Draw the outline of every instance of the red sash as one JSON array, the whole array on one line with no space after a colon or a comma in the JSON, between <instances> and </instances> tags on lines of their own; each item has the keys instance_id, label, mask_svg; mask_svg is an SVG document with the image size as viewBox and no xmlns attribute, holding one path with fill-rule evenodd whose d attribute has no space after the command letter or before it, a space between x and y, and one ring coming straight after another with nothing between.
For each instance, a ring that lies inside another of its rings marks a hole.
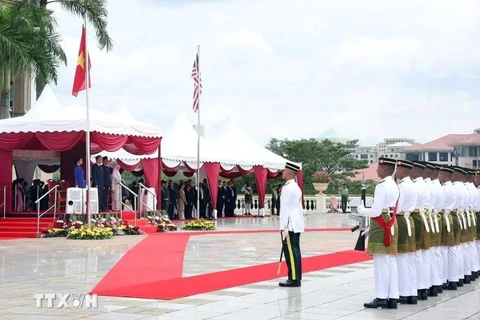
<instances>
[{"instance_id":1,"label":"red sash","mask_svg":"<svg viewBox=\"0 0 480 320\"><path fill-rule=\"evenodd\" d=\"M380 227L384 229L384 243L385 247L390 247L391 245L391 234L390 230L396 220L396 216L398 207L398 198L397 201L395 205L394 210L390 219L387 224L383 218L381 214L380 216L374 218L377 223L378 223Z\"/></svg>"}]
</instances>

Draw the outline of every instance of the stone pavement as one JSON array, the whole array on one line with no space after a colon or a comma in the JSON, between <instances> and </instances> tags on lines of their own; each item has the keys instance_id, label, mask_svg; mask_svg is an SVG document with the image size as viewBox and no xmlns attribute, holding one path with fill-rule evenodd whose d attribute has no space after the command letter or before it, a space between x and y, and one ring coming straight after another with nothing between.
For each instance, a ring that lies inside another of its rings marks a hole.
<instances>
[{"instance_id":1,"label":"stone pavement","mask_svg":"<svg viewBox=\"0 0 480 320\"><path fill-rule=\"evenodd\" d=\"M425 319L430 316L438 320L447 319L480 319L480 281L467 285L455 292L444 292L439 298L432 298L415 306L399 306L399 310L364 310L363 303L373 298L373 274L371 261L304 274L302 288L281 288L277 286L278 280L262 282L169 301L99 297L98 309L59 309L37 308L33 295L40 293L86 293L99 281L127 250L141 240L144 236L125 236L103 241L77 241L61 239L33 239L0 241L0 319L56 320L67 319L113 319L117 320L154 319L184 320L203 319L221 320L316 319L326 320L335 319L349 320L378 319ZM191 237L186 251L184 275L198 274L276 261L279 253L277 234L267 233L205 235ZM302 250L306 256L351 249L355 243L358 233L342 232L312 232L302 235ZM278 224L277 218L241 218L218 221L218 230L255 229L274 229ZM307 216L307 228L346 227L351 223L345 215L337 214ZM231 255L232 249L239 254Z\"/></svg>"}]
</instances>

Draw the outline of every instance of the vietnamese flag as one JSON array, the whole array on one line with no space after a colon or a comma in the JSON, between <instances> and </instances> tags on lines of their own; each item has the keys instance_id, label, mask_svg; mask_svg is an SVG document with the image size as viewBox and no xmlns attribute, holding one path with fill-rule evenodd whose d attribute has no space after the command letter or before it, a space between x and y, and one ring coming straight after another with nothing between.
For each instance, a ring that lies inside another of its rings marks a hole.
<instances>
[{"instance_id":1,"label":"vietnamese flag","mask_svg":"<svg viewBox=\"0 0 480 320\"><path fill-rule=\"evenodd\" d=\"M85 66L86 58L85 60L86 52L86 30L84 25L82 25L82 33L77 62L72 92L72 95L76 97L80 91L86 90L86 73ZM91 88L91 80L90 75L91 63L89 53L88 55L88 73L89 75L88 80L89 88Z\"/></svg>"}]
</instances>

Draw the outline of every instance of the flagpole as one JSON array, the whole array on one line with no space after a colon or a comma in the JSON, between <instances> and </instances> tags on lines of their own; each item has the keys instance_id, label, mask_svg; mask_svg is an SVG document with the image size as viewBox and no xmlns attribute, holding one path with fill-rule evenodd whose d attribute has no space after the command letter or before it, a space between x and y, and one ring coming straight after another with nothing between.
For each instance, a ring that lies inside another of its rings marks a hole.
<instances>
[{"instance_id":1,"label":"flagpole","mask_svg":"<svg viewBox=\"0 0 480 320\"><path fill-rule=\"evenodd\" d=\"M84 58L86 63L84 63L85 71L85 93L86 115L86 136L85 140L86 146L86 157L85 161L86 167L86 190L87 188L86 197L86 210L88 222L88 225L91 226L91 204L90 200L91 172L91 161L90 134L90 123L89 100L89 84L90 86L89 71L90 63L89 58L87 42L87 22L86 15L84 15L85 39L85 56Z\"/></svg>"},{"instance_id":2,"label":"flagpole","mask_svg":"<svg viewBox=\"0 0 480 320\"><path fill-rule=\"evenodd\" d=\"M197 210L196 215L198 219L200 216L200 177L199 172L200 166L200 90L197 98L198 99L197 106L197 172L196 170L197 178ZM197 67L197 71L199 82L201 78L201 76L199 63L200 49L200 45L198 45L197 50L197 62L196 60ZM196 84L200 86L200 83Z\"/></svg>"}]
</instances>

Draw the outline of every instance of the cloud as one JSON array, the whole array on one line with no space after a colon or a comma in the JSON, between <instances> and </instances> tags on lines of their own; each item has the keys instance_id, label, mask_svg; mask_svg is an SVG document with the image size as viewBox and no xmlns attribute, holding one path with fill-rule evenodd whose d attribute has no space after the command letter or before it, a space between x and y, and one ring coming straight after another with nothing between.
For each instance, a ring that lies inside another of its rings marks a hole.
<instances>
[{"instance_id":1,"label":"cloud","mask_svg":"<svg viewBox=\"0 0 480 320\"><path fill-rule=\"evenodd\" d=\"M287 138L316 137L331 126L344 138L359 138L364 144L374 144L388 136L410 137L424 142L445 134L469 132L479 126L473 120L480 116L480 99L477 88L480 75L480 36L477 31L480 23L480 4L473 0L458 1L436 0L394 2L390 1L246 0L176 1L122 0L122 6L109 1L109 30L115 42L114 51L108 54L97 49L92 34L88 43L92 60L92 87L90 101L92 107L104 110L113 110L120 100L125 101L133 115L139 119L168 128L179 110L187 114L193 124L197 117L192 111L192 81L190 74L197 45L201 44L201 66L204 91L201 101L202 122L208 127L231 116L254 139L265 145L270 137ZM82 103L82 95L75 99L70 95L82 21L52 5L59 23L70 65L60 70L60 82L54 90L65 105Z\"/></svg>"}]
</instances>

